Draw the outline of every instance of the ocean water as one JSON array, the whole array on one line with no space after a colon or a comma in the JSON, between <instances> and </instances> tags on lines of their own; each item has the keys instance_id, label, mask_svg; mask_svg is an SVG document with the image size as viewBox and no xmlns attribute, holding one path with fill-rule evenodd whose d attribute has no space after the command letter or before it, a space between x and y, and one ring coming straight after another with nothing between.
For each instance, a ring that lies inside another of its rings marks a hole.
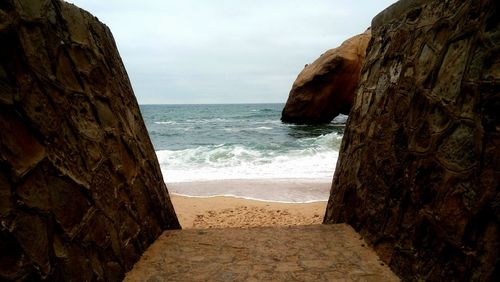
<instances>
[{"instance_id":1,"label":"ocean water","mask_svg":"<svg viewBox=\"0 0 500 282\"><path fill-rule=\"evenodd\" d=\"M317 126L284 124L279 120L284 104L232 104L230 105L141 105L141 111L156 152L164 178L170 190L174 187L186 187L190 185L175 185L176 183L217 181L224 180L248 180L291 181L295 183L326 183L331 181L338 156L338 151L342 137L343 127L335 123ZM175 191L177 193L192 196L236 195L242 197L269 200L284 200L255 195L254 191L241 191L226 193L220 189L213 189L218 185L210 185L204 188Z\"/></svg>"}]
</instances>

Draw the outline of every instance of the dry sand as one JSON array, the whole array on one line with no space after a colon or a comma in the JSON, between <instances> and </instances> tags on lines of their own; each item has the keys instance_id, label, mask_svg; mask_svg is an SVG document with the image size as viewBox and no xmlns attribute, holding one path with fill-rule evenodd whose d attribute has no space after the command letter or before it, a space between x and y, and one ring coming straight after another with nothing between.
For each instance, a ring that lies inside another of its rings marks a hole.
<instances>
[{"instance_id":1,"label":"dry sand","mask_svg":"<svg viewBox=\"0 0 500 282\"><path fill-rule=\"evenodd\" d=\"M268 202L221 196L206 198L179 196L171 193L171 199L181 225L183 229L198 228L244 227L266 226L318 224L322 223L323 218L327 202L301 203L290 203Z\"/></svg>"}]
</instances>

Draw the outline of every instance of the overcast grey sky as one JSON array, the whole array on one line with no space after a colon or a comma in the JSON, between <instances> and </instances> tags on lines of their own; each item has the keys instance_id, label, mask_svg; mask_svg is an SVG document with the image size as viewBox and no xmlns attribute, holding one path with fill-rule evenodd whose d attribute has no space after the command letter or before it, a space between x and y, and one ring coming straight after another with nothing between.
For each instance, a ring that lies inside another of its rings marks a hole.
<instances>
[{"instance_id":1,"label":"overcast grey sky","mask_svg":"<svg viewBox=\"0 0 500 282\"><path fill-rule=\"evenodd\" d=\"M346 39L364 31L376 14L396 1L392 0L360 0L356 1L338 0L323 1L307 0L209 0L167 0L67 0L95 15L111 29L140 104L230 103L248 103L285 102L293 82L306 63L311 63L323 52L337 46Z\"/></svg>"}]
</instances>

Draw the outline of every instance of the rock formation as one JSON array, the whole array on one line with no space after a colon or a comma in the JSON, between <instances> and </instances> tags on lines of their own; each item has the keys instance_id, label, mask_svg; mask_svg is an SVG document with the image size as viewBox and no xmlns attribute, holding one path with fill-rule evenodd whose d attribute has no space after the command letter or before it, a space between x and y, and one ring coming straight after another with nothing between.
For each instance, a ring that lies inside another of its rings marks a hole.
<instances>
[{"instance_id":1,"label":"rock formation","mask_svg":"<svg viewBox=\"0 0 500 282\"><path fill-rule=\"evenodd\" d=\"M362 34L353 37L345 41L338 47L327 51L311 64L306 66L298 76L293 85L286 104L283 110L281 120L288 123L311 124L328 123L339 114L348 114L351 108L355 91L359 78L361 68L364 58L366 49L371 37L369 29Z\"/></svg>"},{"instance_id":2,"label":"rock formation","mask_svg":"<svg viewBox=\"0 0 500 282\"><path fill-rule=\"evenodd\" d=\"M90 14L70 4L57 0L5 0L0 3L0 148L0 280L38 280L85 281L96 280L119 281L144 251L164 229L180 228L165 186L153 147L150 141L128 78L109 29Z\"/></svg>"},{"instance_id":3,"label":"rock formation","mask_svg":"<svg viewBox=\"0 0 500 282\"><path fill-rule=\"evenodd\" d=\"M372 22L373 39L368 48L355 101L347 125L335 174L324 223L348 222L371 242L380 256L404 279L419 281L500 281L500 73L500 2L491 0L476 1L402 0L380 13Z\"/></svg>"}]
</instances>

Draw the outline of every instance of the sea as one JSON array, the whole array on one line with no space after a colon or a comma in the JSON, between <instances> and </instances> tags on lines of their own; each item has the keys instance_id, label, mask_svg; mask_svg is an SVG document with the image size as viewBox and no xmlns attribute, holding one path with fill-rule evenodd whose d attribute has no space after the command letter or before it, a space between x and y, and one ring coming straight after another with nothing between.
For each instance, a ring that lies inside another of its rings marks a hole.
<instances>
[{"instance_id":1,"label":"sea","mask_svg":"<svg viewBox=\"0 0 500 282\"><path fill-rule=\"evenodd\" d=\"M345 123L347 116L339 116L331 124L317 125L298 125L282 123L280 119L284 104L209 104L207 105L140 105L141 111L148 131L156 152L163 176L170 193L194 197L229 196L269 201L286 202L308 202L328 200L329 189L336 163Z\"/></svg>"}]
</instances>

